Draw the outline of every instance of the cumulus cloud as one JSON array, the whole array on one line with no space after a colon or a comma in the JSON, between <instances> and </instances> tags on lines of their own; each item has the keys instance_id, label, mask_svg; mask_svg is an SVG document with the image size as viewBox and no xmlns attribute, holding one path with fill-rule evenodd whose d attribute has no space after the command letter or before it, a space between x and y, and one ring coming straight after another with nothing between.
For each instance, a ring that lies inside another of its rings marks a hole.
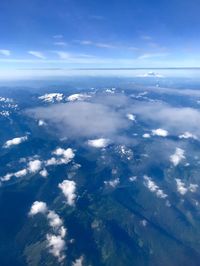
<instances>
[{"instance_id":1,"label":"cumulus cloud","mask_svg":"<svg viewBox=\"0 0 200 266\"><path fill-rule=\"evenodd\" d=\"M88 145L92 147L99 148L103 148L107 147L110 141L109 140L109 139L102 138L98 138L100 139L88 140Z\"/></svg>"},{"instance_id":2,"label":"cumulus cloud","mask_svg":"<svg viewBox=\"0 0 200 266\"><path fill-rule=\"evenodd\" d=\"M15 173L13 174L17 177L22 177L26 175L27 175L28 172L27 169L23 169L19 171L18 171Z\"/></svg>"},{"instance_id":3,"label":"cumulus cloud","mask_svg":"<svg viewBox=\"0 0 200 266\"><path fill-rule=\"evenodd\" d=\"M49 221L49 225L54 228L57 229L61 227L63 223L59 216L53 211L49 211L47 217Z\"/></svg>"},{"instance_id":4,"label":"cumulus cloud","mask_svg":"<svg viewBox=\"0 0 200 266\"><path fill-rule=\"evenodd\" d=\"M46 203L41 201L35 201L32 205L30 210L29 215L33 216L39 213L45 214L48 210Z\"/></svg>"},{"instance_id":5,"label":"cumulus cloud","mask_svg":"<svg viewBox=\"0 0 200 266\"><path fill-rule=\"evenodd\" d=\"M48 173L46 169L45 168L43 169L39 172L42 177L47 177L48 175Z\"/></svg>"},{"instance_id":6,"label":"cumulus cloud","mask_svg":"<svg viewBox=\"0 0 200 266\"><path fill-rule=\"evenodd\" d=\"M175 180L176 182L177 190L181 195L185 195L188 191L192 193L196 192L199 186L197 185L199 184L192 184L194 183L189 184L188 188L186 185L181 179L177 178Z\"/></svg>"},{"instance_id":7,"label":"cumulus cloud","mask_svg":"<svg viewBox=\"0 0 200 266\"><path fill-rule=\"evenodd\" d=\"M131 182L135 182L137 180L137 176L132 176L130 177L129 178L130 183Z\"/></svg>"},{"instance_id":8,"label":"cumulus cloud","mask_svg":"<svg viewBox=\"0 0 200 266\"><path fill-rule=\"evenodd\" d=\"M34 173L38 172L41 168L42 166L42 161L38 160L33 160L28 163L27 168L20 170L16 172L6 174L6 175L0 178L1 181L4 182L9 181L12 177L16 176L15 177L19 178L25 176L30 173ZM44 172L45 170L43 169L40 173L41 175L45 177L46 173Z\"/></svg>"},{"instance_id":9,"label":"cumulus cloud","mask_svg":"<svg viewBox=\"0 0 200 266\"><path fill-rule=\"evenodd\" d=\"M47 244L48 249L49 247L49 252L55 256L58 260L60 263L65 257L64 251L66 248L66 244L64 239L66 235L67 230L66 229L63 225L63 221L55 211L49 210L45 202L37 201L35 201L32 205L30 210L29 213L30 216L33 216L39 213L46 215L49 225L53 230L55 234L49 234L49 232L46 236Z\"/></svg>"},{"instance_id":10,"label":"cumulus cloud","mask_svg":"<svg viewBox=\"0 0 200 266\"><path fill-rule=\"evenodd\" d=\"M58 148L52 153L58 156L63 156L67 161L71 161L75 156L75 155L72 149L70 148L65 149L67 150L60 148Z\"/></svg>"},{"instance_id":11,"label":"cumulus cloud","mask_svg":"<svg viewBox=\"0 0 200 266\"><path fill-rule=\"evenodd\" d=\"M196 138L198 137L193 134L187 131L182 134L178 136L180 137L178 138L183 139L187 139L191 138L194 139L198 139Z\"/></svg>"},{"instance_id":12,"label":"cumulus cloud","mask_svg":"<svg viewBox=\"0 0 200 266\"><path fill-rule=\"evenodd\" d=\"M46 238L47 240L47 246L52 254L56 257L57 257L60 262L64 260L65 259L65 255L63 253L66 248L65 240L59 235L47 234Z\"/></svg>"},{"instance_id":13,"label":"cumulus cloud","mask_svg":"<svg viewBox=\"0 0 200 266\"><path fill-rule=\"evenodd\" d=\"M38 123L39 126L43 126L46 125L45 121L41 120L39 120Z\"/></svg>"},{"instance_id":14,"label":"cumulus cloud","mask_svg":"<svg viewBox=\"0 0 200 266\"><path fill-rule=\"evenodd\" d=\"M76 192L76 183L74 181L70 180L64 180L63 182L58 185L58 186L62 191L65 197L66 197L67 203L68 205L73 206L75 203L76 195L75 190Z\"/></svg>"},{"instance_id":15,"label":"cumulus cloud","mask_svg":"<svg viewBox=\"0 0 200 266\"><path fill-rule=\"evenodd\" d=\"M6 176L1 177L1 181L4 182L8 181L13 177L14 173L9 173L5 175Z\"/></svg>"},{"instance_id":16,"label":"cumulus cloud","mask_svg":"<svg viewBox=\"0 0 200 266\"><path fill-rule=\"evenodd\" d=\"M157 197L165 199L167 196L168 195L164 193L162 189L159 188L159 187L149 176L145 175L144 178L144 183L145 185L150 191L155 193Z\"/></svg>"},{"instance_id":17,"label":"cumulus cloud","mask_svg":"<svg viewBox=\"0 0 200 266\"><path fill-rule=\"evenodd\" d=\"M83 264L83 256L81 256L81 257L75 260L72 264L72 266L82 266Z\"/></svg>"},{"instance_id":18,"label":"cumulus cloud","mask_svg":"<svg viewBox=\"0 0 200 266\"><path fill-rule=\"evenodd\" d=\"M113 188L117 187L118 184L119 186L120 180L121 179L117 178L112 180L106 181L104 181L104 184Z\"/></svg>"},{"instance_id":19,"label":"cumulus cloud","mask_svg":"<svg viewBox=\"0 0 200 266\"><path fill-rule=\"evenodd\" d=\"M156 136L154 135L164 137L168 136L168 131L160 128L152 130L152 135L153 135Z\"/></svg>"},{"instance_id":20,"label":"cumulus cloud","mask_svg":"<svg viewBox=\"0 0 200 266\"><path fill-rule=\"evenodd\" d=\"M194 193L195 192L196 192L199 186L197 185L199 184L189 184L189 188L188 188L190 192Z\"/></svg>"},{"instance_id":21,"label":"cumulus cloud","mask_svg":"<svg viewBox=\"0 0 200 266\"><path fill-rule=\"evenodd\" d=\"M24 137L20 137L14 138L5 142L4 146L2 147L7 148L8 148L15 145L18 145L23 142L27 140L29 138L26 136L22 136Z\"/></svg>"},{"instance_id":22,"label":"cumulus cloud","mask_svg":"<svg viewBox=\"0 0 200 266\"><path fill-rule=\"evenodd\" d=\"M41 168L42 166L42 162L39 160L32 160L34 161L30 161L28 164L28 169L30 173L34 173L38 172Z\"/></svg>"},{"instance_id":23,"label":"cumulus cloud","mask_svg":"<svg viewBox=\"0 0 200 266\"><path fill-rule=\"evenodd\" d=\"M74 152L71 148L67 148L66 150L61 148L57 148L52 154L57 156L57 158L53 157L52 157L46 161L46 165L48 166L50 165L54 165L67 164L75 157L75 153Z\"/></svg>"},{"instance_id":24,"label":"cumulus cloud","mask_svg":"<svg viewBox=\"0 0 200 266\"><path fill-rule=\"evenodd\" d=\"M176 148L175 153L170 156L170 161L174 164L172 165L177 166L184 158L185 160L185 152L184 150L180 148Z\"/></svg>"},{"instance_id":25,"label":"cumulus cloud","mask_svg":"<svg viewBox=\"0 0 200 266\"><path fill-rule=\"evenodd\" d=\"M150 138L152 136L148 133L145 133L141 136L144 138Z\"/></svg>"},{"instance_id":26,"label":"cumulus cloud","mask_svg":"<svg viewBox=\"0 0 200 266\"><path fill-rule=\"evenodd\" d=\"M186 194L188 190L185 185L184 182L183 182L179 179L174 179L176 180L177 190L181 195L182 195Z\"/></svg>"},{"instance_id":27,"label":"cumulus cloud","mask_svg":"<svg viewBox=\"0 0 200 266\"><path fill-rule=\"evenodd\" d=\"M130 113L126 114L126 116L129 120L134 121L136 121L136 119L135 115L134 115Z\"/></svg>"}]
</instances>

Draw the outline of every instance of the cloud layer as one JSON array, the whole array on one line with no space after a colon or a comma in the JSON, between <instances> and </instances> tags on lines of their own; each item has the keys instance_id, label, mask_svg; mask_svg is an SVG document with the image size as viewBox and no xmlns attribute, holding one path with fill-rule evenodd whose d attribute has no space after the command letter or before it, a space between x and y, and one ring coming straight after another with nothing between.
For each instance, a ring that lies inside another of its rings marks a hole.
<instances>
[{"instance_id":1,"label":"cloud layer","mask_svg":"<svg viewBox=\"0 0 200 266\"><path fill-rule=\"evenodd\" d=\"M33 109L28 111L28 113L38 119L44 119L45 121L49 121L53 124L58 128L62 135L72 137L78 137L76 136L85 137L91 137L108 136L117 134L121 129L125 129L129 126L129 122L121 113L116 111L109 106L101 103L81 102L75 102L71 103L59 104L44 108L44 107ZM110 99L108 104L111 104Z\"/></svg>"}]
</instances>

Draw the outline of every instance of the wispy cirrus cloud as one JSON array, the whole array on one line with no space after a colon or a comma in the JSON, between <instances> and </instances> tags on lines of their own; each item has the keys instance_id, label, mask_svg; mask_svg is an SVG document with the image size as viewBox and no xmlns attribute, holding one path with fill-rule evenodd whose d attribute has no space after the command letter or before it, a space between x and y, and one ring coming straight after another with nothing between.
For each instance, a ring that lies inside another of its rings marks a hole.
<instances>
[{"instance_id":1,"label":"wispy cirrus cloud","mask_svg":"<svg viewBox=\"0 0 200 266\"><path fill-rule=\"evenodd\" d=\"M65 60L71 58L71 54L69 52L61 51L53 51L61 60Z\"/></svg>"},{"instance_id":2,"label":"wispy cirrus cloud","mask_svg":"<svg viewBox=\"0 0 200 266\"><path fill-rule=\"evenodd\" d=\"M29 54L37 58L42 59L46 59L46 58L42 52L38 51L34 51L30 50L32 51L28 51L28 55Z\"/></svg>"},{"instance_id":3,"label":"wispy cirrus cloud","mask_svg":"<svg viewBox=\"0 0 200 266\"><path fill-rule=\"evenodd\" d=\"M58 35L54 35L53 38L56 39L62 39L64 36L61 34L56 34Z\"/></svg>"},{"instance_id":4,"label":"wispy cirrus cloud","mask_svg":"<svg viewBox=\"0 0 200 266\"><path fill-rule=\"evenodd\" d=\"M88 40L83 40L78 42L82 45L84 45L93 46L101 48L109 48L107 49L117 48L117 46L109 43L95 42Z\"/></svg>"},{"instance_id":5,"label":"wispy cirrus cloud","mask_svg":"<svg viewBox=\"0 0 200 266\"><path fill-rule=\"evenodd\" d=\"M11 55L11 51L6 49L0 49L0 55L6 56L10 56Z\"/></svg>"},{"instance_id":6,"label":"wispy cirrus cloud","mask_svg":"<svg viewBox=\"0 0 200 266\"><path fill-rule=\"evenodd\" d=\"M67 46L67 43L64 41L57 41L53 43L54 45L59 46Z\"/></svg>"},{"instance_id":7,"label":"wispy cirrus cloud","mask_svg":"<svg viewBox=\"0 0 200 266\"><path fill-rule=\"evenodd\" d=\"M140 60L152 59L153 58L165 57L169 55L169 53L145 53L141 55L137 58Z\"/></svg>"},{"instance_id":8,"label":"wispy cirrus cloud","mask_svg":"<svg viewBox=\"0 0 200 266\"><path fill-rule=\"evenodd\" d=\"M151 36L147 35L141 35L140 38L147 41L151 41L153 38Z\"/></svg>"}]
</instances>

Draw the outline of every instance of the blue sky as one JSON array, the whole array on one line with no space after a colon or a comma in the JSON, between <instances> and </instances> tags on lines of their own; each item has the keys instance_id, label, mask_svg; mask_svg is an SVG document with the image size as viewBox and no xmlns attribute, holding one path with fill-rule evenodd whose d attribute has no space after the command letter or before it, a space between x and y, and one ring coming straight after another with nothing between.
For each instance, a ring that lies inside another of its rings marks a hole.
<instances>
[{"instance_id":1,"label":"blue sky","mask_svg":"<svg viewBox=\"0 0 200 266\"><path fill-rule=\"evenodd\" d=\"M122 67L192 67L200 66L199 44L200 38L200 7L199 0L114 0L45 0L8 0L0 2L0 70L46 68L82 68Z\"/></svg>"}]
</instances>

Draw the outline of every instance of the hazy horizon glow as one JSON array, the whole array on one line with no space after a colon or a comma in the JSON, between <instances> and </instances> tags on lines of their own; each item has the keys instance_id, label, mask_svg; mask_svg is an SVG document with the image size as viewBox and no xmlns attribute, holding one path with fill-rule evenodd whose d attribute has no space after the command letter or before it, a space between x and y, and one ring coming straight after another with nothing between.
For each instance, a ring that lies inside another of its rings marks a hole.
<instances>
[{"instance_id":1,"label":"hazy horizon glow","mask_svg":"<svg viewBox=\"0 0 200 266\"><path fill-rule=\"evenodd\" d=\"M0 69L2 77L5 72L11 75L20 75L27 74L26 70L43 69L50 74L53 69L62 74L61 68L122 68L133 67L138 68L145 67L149 68L166 67L200 67L199 39L198 35L200 23L200 7L198 1L177 0L161 1L136 0L116 1L112 0L108 2L104 0L100 2L89 0L84 1L78 0L64 0L43 2L36 0L27 1L23 0L9 0L0 2L1 17L0 30L1 37L0 52Z\"/></svg>"}]
</instances>

